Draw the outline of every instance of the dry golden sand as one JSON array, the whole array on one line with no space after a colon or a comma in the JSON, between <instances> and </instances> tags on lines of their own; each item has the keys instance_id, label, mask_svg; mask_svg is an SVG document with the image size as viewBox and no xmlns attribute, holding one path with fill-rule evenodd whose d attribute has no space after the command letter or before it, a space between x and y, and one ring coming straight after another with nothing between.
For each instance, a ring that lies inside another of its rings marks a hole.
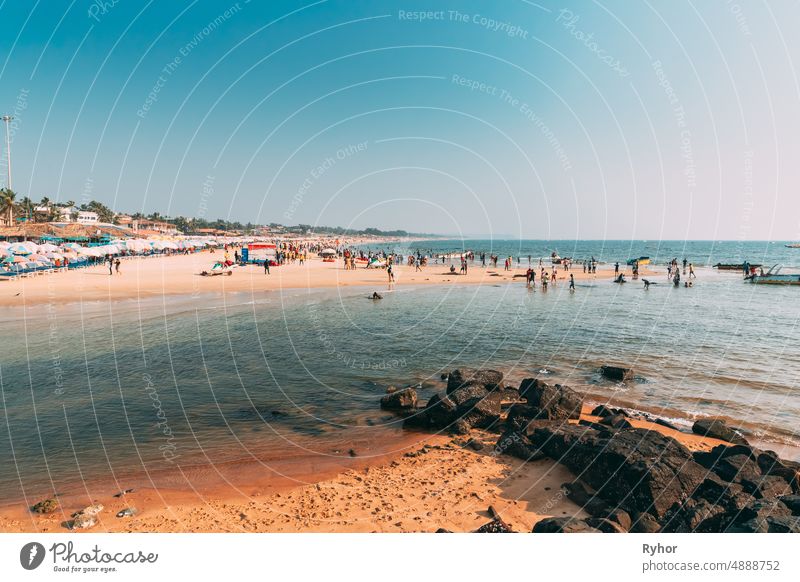
<instances>
[{"instance_id":1,"label":"dry golden sand","mask_svg":"<svg viewBox=\"0 0 800 582\"><path fill-rule=\"evenodd\" d=\"M575 515L585 517L581 509L565 497L560 485L575 479L570 471L551 459L527 462L493 451L498 435L474 430L470 438L486 443L481 451L466 446L469 437L430 436L410 453L391 459L385 458L372 466L348 470L320 482L262 495L257 487L246 494L222 494L219 488L201 492L138 490L119 500L109 496L93 500L105 506L98 525L87 531L99 532L434 532L440 527L456 532L470 532L490 521L490 506L517 532L530 532L536 521L549 516ZM0 513L0 532L65 532L64 519L83 506L75 504L51 515L34 515L22 507L8 507ZM722 442L715 439L682 433L653 423L633 420L634 426L656 430L678 439L691 450L707 450ZM136 507L140 514L129 518L116 518L114 514L126 507ZM583 418L596 421L585 408Z\"/></svg>"},{"instance_id":2,"label":"dry golden sand","mask_svg":"<svg viewBox=\"0 0 800 582\"><path fill-rule=\"evenodd\" d=\"M202 277L199 273L210 268L224 254L205 251L190 255L150 258L131 258L123 260L120 275L109 275L107 266L100 265L87 268L11 280L0 279L0 307L26 306L31 307L48 303L93 302L204 294L249 293L256 297L261 293L283 289L365 286L380 291L389 288L387 272L382 269L369 269L359 266L354 270L344 270L341 261L326 263L315 257L301 265L297 263L271 268L271 275L265 275L262 267L252 266L236 268L231 276ZM502 262L497 269L480 267L478 263L471 264L467 275L450 274L448 265L429 265L419 272L409 266L394 266L396 287L434 284L445 285L502 284L513 282L522 286L527 265L524 259L513 271L503 271ZM599 269L596 275L584 274L581 267L574 266L572 272L578 282L589 279L612 280L613 274L609 267ZM568 285L569 274L558 270L558 285ZM534 258L537 281L540 271ZM646 277L649 272L642 269L642 275Z\"/></svg>"}]
</instances>

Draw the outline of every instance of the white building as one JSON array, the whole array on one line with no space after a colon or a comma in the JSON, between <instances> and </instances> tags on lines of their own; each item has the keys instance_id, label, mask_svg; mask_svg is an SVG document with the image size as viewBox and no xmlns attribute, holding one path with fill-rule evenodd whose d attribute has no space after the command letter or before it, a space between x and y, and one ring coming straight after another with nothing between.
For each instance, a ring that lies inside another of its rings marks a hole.
<instances>
[{"instance_id":1,"label":"white building","mask_svg":"<svg viewBox=\"0 0 800 582\"><path fill-rule=\"evenodd\" d=\"M85 225L93 225L98 223L99 219L98 214L94 212L88 211L78 211L77 222Z\"/></svg>"}]
</instances>

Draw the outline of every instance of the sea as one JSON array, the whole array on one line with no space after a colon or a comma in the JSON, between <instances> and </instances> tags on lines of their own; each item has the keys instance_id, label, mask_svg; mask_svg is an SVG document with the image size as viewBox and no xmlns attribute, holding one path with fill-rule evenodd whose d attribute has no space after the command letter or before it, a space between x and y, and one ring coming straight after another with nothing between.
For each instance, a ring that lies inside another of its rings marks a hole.
<instances>
[{"instance_id":1,"label":"sea","mask_svg":"<svg viewBox=\"0 0 800 582\"><path fill-rule=\"evenodd\" d=\"M503 371L512 386L528 376L569 385L593 402L614 404L660 416L688 430L696 418L722 415L760 445L791 452L800 449L800 332L800 288L746 284L738 272L718 272L711 264L743 262L800 268L800 249L788 249L785 242L436 240L373 244L369 249L443 255L469 250L513 257L516 268L557 253L579 261L593 257L602 264L595 280L578 282L575 293L562 284L532 291L519 282L448 286L404 285L401 273L394 288L289 289L218 296L174 296L112 302L52 304L0 310L4 341L0 353L0 502L9 503L57 492L75 492L93 481L121 483L154 471L181 471L222 462L317 457L342 458L369 451L371 443L398 440L403 430L399 418L378 408L388 386L419 385L422 401L445 387L441 376L456 367L487 367ZM614 284L609 264L649 256L656 272L647 291L640 281ZM698 276L693 288L675 287L667 280L666 263L675 258L693 263ZM636 379L622 383L605 380L598 371L604 363L633 367ZM367 298L377 289L384 297L379 302Z\"/></svg>"}]
</instances>

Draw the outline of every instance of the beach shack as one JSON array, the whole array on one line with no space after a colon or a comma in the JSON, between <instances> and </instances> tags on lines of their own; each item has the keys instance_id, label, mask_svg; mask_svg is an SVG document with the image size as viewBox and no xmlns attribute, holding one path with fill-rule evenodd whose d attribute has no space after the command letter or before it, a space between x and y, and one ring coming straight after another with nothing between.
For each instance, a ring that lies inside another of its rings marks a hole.
<instances>
[{"instance_id":1,"label":"beach shack","mask_svg":"<svg viewBox=\"0 0 800 582\"><path fill-rule=\"evenodd\" d=\"M276 244L270 243L251 243L244 246L242 250L241 257L242 262L253 264L263 264L266 260L270 261L270 266L277 266L277 248Z\"/></svg>"}]
</instances>

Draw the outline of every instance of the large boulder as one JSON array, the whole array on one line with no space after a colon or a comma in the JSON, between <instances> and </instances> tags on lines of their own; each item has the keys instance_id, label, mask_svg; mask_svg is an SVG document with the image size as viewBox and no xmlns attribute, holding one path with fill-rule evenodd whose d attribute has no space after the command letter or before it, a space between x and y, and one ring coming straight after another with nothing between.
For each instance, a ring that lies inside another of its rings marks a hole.
<instances>
[{"instance_id":1,"label":"large boulder","mask_svg":"<svg viewBox=\"0 0 800 582\"><path fill-rule=\"evenodd\" d=\"M704 499L697 500L691 498L668 511L667 515L662 521L662 532L669 533L714 532L721 531L721 524L724 519L725 508Z\"/></svg>"},{"instance_id":2,"label":"large boulder","mask_svg":"<svg viewBox=\"0 0 800 582\"><path fill-rule=\"evenodd\" d=\"M601 530L591 526L586 521L569 517L552 517L543 519L538 522L533 526L532 533L600 533Z\"/></svg>"},{"instance_id":3,"label":"large boulder","mask_svg":"<svg viewBox=\"0 0 800 582\"><path fill-rule=\"evenodd\" d=\"M436 429L443 429L450 425L455 419L456 405L448 396L435 394L429 400L425 408L418 411L404 420L404 427Z\"/></svg>"},{"instance_id":4,"label":"large boulder","mask_svg":"<svg viewBox=\"0 0 800 582\"><path fill-rule=\"evenodd\" d=\"M763 475L772 475L781 477L789 483L795 493L800 493L800 463L780 459L774 451L757 451L757 462Z\"/></svg>"},{"instance_id":5,"label":"large boulder","mask_svg":"<svg viewBox=\"0 0 800 582\"><path fill-rule=\"evenodd\" d=\"M573 482L562 484L561 488L565 491L568 498L579 506L591 516L598 519L610 520L617 523L622 529L626 531L630 530L632 523L630 515L621 508L613 506L588 489L581 481L577 480ZM594 527L602 528L596 525L589 523Z\"/></svg>"},{"instance_id":6,"label":"large boulder","mask_svg":"<svg viewBox=\"0 0 800 582\"><path fill-rule=\"evenodd\" d=\"M457 434L467 434L472 427L483 428L490 428L499 422L501 411L502 393L498 391L488 391L480 385L469 385L458 389L447 395L434 395L424 409L405 419L403 426L433 429L440 429L449 428Z\"/></svg>"},{"instance_id":7,"label":"large boulder","mask_svg":"<svg viewBox=\"0 0 800 582\"><path fill-rule=\"evenodd\" d=\"M411 387L399 390L395 390L390 392L383 396L380 402L380 409L396 411L406 411L414 409L417 403L417 391Z\"/></svg>"},{"instance_id":8,"label":"large boulder","mask_svg":"<svg viewBox=\"0 0 800 582\"><path fill-rule=\"evenodd\" d=\"M505 432L500 436L494 449L494 455L505 454L527 461L533 461L541 459L545 456L530 440L528 436L523 432L512 429Z\"/></svg>"},{"instance_id":9,"label":"large boulder","mask_svg":"<svg viewBox=\"0 0 800 582\"><path fill-rule=\"evenodd\" d=\"M577 474L601 496L612 505L624 509L629 513L648 512L661 519L672 506L687 499L705 478L707 471L693 460L689 451L675 439L647 429L631 429L623 431L605 432L580 426L563 424L559 426L535 428L530 440L548 456L558 461Z\"/></svg>"},{"instance_id":10,"label":"large boulder","mask_svg":"<svg viewBox=\"0 0 800 582\"><path fill-rule=\"evenodd\" d=\"M722 440L736 444L747 445L746 439L738 432L732 428L727 426L724 420L716 418L704 418L696 421L692 427L692 431L697 434Z\"/></svg>"},{"instance_id":11,"label":"large boulder","mask_svg":"<svg viewBox=\"0 0 800 582\"><path fill-rule=\"evenodd\" d=\"M530 411L535 418L552 420L563 419L579 419L583 404L583 397L570 388L559 384L551 385L534 378L523 379L520 385L519 392L520 396L525 398Z\"/></svg>"},{"instance_id":12,"label":"large boulder","mask_svg":"<svg viewBox=\"0 0 800 582\"><path fill-rule=\"evenodd\" d=\"M780 501L789 508L793 516L800 516L800 495L788 495L780 498Z\"/></svg>"},{"instance_id":13,"label":"large boulder","mask_svg":"<svg viewBox=\"0 0 800 582\"><path fill-rule=\"evenodd\" d=\"M622 382L632 380L635 378L634 371L630 368L607 365L603 365L601 368L601 372L603 376L611 380Z\"/></svg>"},{"instance_id":14,"label":"large boulder","mask_svg":"<svg viewBox=\"0 0 800 582\"><path fill-rule=\"evenodd\" d=\"M491 391L503 388L503 373L496 370L467 368L460 368L450 372L447 378L447 387L446 392L449 394L460 388L468 386L479 386Z\"/></svg>"},{"instance_id":15,"label":"large boulder","mask_svg":"<svg viewBox=\"0 0 800 582\"><path fill-rule=\"evenodd\" d=\"M502 394L496 391L488 392L484 389L477 386L467 386L456 390L450 394L450 398L457 406L455 413L456 420L471 427L489 428L498 423L501 413Z\"/></svg>"}]
</instances>

